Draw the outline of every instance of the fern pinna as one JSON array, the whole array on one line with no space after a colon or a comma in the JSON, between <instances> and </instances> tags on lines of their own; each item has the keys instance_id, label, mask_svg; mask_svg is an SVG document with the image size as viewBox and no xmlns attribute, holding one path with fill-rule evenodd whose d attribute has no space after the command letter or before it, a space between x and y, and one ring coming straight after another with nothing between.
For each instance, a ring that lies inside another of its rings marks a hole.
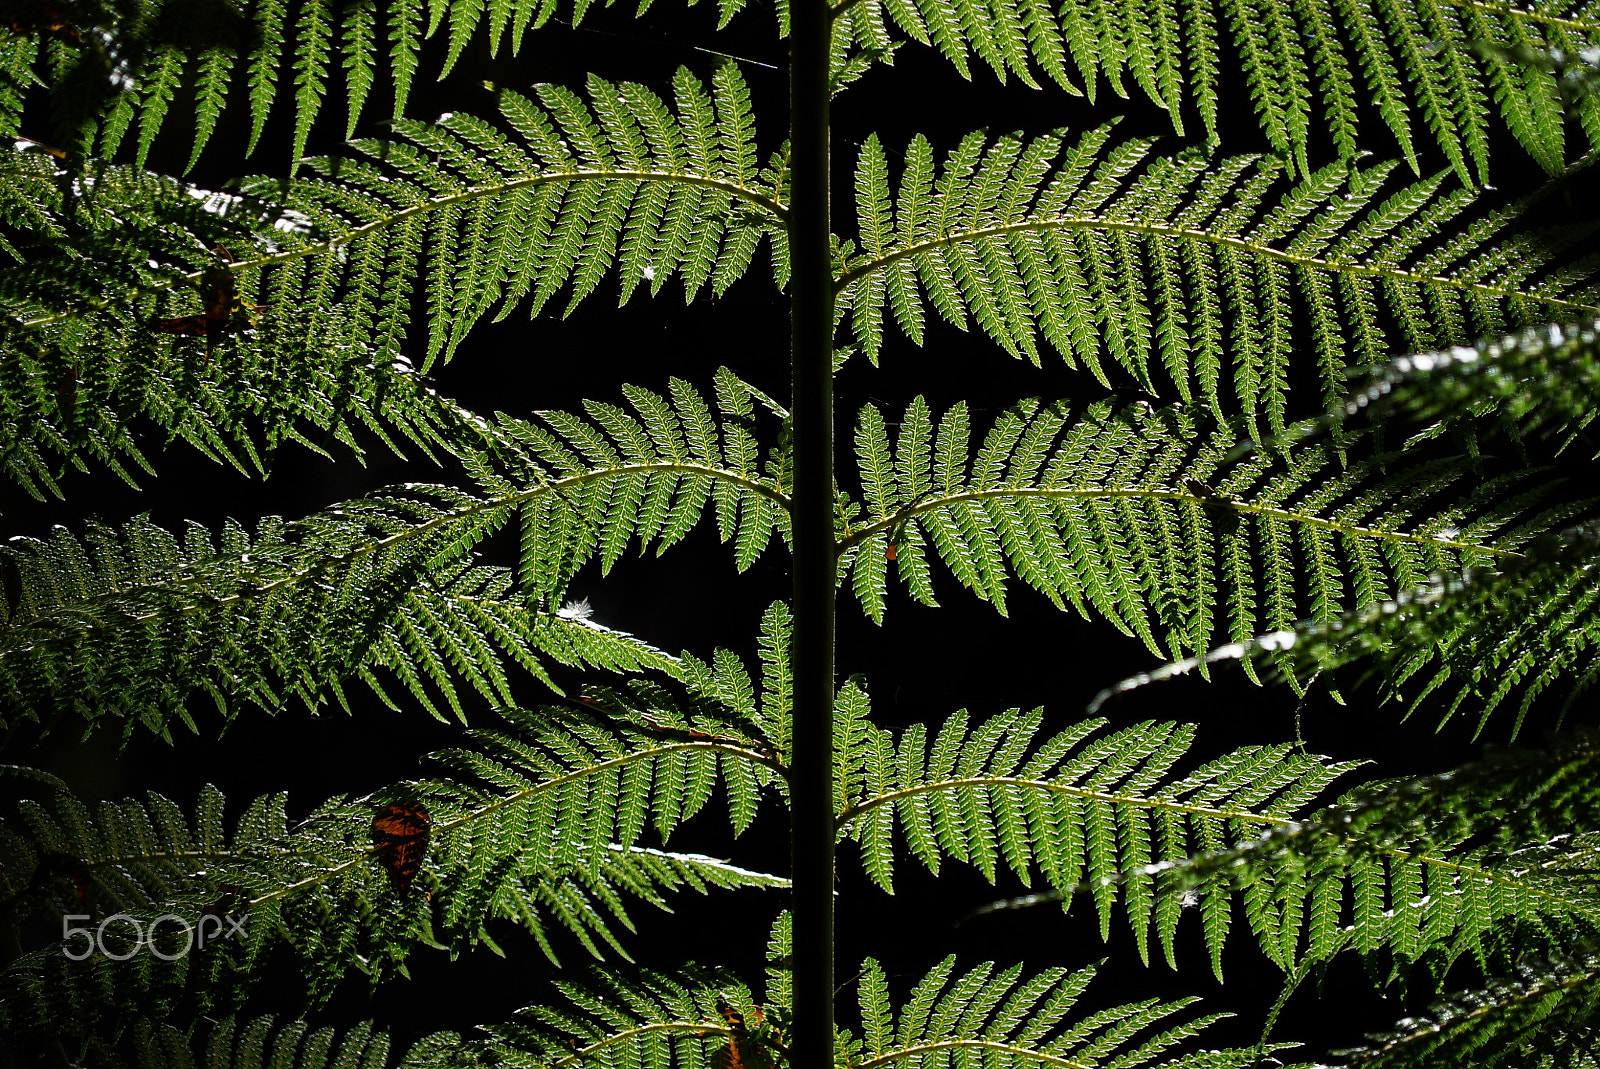
<instances>
[{"instance_id":1,"label":"fern pinna","mask_svg":"<svg viewBox=\"0 0 1600 1069\"><path fill-rule=\"evenodd\" d=\"M1408 1009L1313 1041L1309 1056L1360 1065L1588 1065L1595 1045L1594 738L1596 269L1587 184L1600 133L1595 5L1419 0L786 0L766 16L724 0L678 66L570 73L556 57L591 24L623 42L643 15L582 3L18 0L0 23L0 462L11 530L0 552L0 1060L8 1066L681 1066L685 1069L1251 1066L1290 1059L1319 993L1374 982ZM60 756L62 739L108 736L132 755L197 752L269 715L286 736L336 705L364 727L332 784L252 783L182 783L107 791ZM950 692L909 714L863 635L939 605L1025 628L1050 705L1011 709L1014 674L984 663L980 702L957 697L965 637L924 658ZM994 888L917 918L920 962L834 940L833 909L956 869ZM1086 98L1082 109L890 113L869 102L918 50L947 74ZM1330 698L1515 743L1468 763L1326 728ZM1071 961L980 963L925 953L948 921L1046 905L1029 937ZM1334 758L1269 721L1195 725L1163 706L1190 672L1225 686L1233 663ZM642 321L675 293L716 310L725 366L651 332L615 345L589 306L604 292ZM695 584L671 615L750 627L745 641L675 640L651 611L602 599L618 585L648 601L634 557L667 555ZM1206 1011L1093 986L1097 938L1110 956L1161 957L1185 986L1230 980ZM395 1015L360 994L428 984L440 952L463 972L474 1018ZM678 920L704 964L665 955L639 904L678 909L710 894L713 921ZM254 481L240 520L195 487L160 493L196 463ZM788 372L736 312L783 300L793 329ZM554 316L589 325L581 360L545 342ZM792 80L786 124L764 66L784 51ZM482 953L509 958L515 982L471 980ZM287 478L305 482L285 517L261 501ZM831 123L864 100L865 125Z\"/></svg>"}]
</instances>

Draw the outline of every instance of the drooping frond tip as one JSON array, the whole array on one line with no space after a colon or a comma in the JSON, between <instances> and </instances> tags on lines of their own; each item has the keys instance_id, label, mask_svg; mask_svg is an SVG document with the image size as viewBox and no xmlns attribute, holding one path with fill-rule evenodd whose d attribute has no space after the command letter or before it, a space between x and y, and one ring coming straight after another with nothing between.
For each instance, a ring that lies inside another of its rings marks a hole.
<instances>
[{"instance_id":1,"label":"drooping frond tip","mask_svg":"<svg viewBox=\"0 0 1600 1069\"><path fill-rule=\"evenodd\" d=\"M1401 685L1420 678L1413 710L1434 694L1444 700L1440 725L1466 707L1475 711L1477 731L1501 705L1516 698L1516 716L1510 734L1516 737L1536 699L1552 689L1563 698L1558 719L1591 687L1598 671L1592 638L1600 624L1593 607L1591 570L1600 551L1600 523L1590 521L1535 538L1515 557L1452 575L1436 575L1399 595L1324 621L1301 621L1293 629L1264 634L1130 677L1100 692L1091 704L1091 712L1115 695L1182 675L1201 665L1263 657L1273 678L1305 683L1326 670L1361 663L1384 679L1388 697L1398 697Z\"/></svg>"}]
</instances>

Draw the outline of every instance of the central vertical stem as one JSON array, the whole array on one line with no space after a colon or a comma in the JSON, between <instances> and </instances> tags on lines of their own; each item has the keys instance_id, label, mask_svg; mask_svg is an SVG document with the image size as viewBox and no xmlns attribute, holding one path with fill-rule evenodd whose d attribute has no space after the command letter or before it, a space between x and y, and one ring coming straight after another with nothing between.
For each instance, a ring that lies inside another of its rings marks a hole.
<instances>
[{"instance_id":1,"label":"central vertical stem","mask_svg":"<svg viewBox=\"0 0 1600 1069\"><path fill-rule=\"evenodd\" d=\"M789 240L791 261L794 483L793 490L794 732L791 758L793 969L792 1069L831 1069L833 1062L833 927L834 835L832 800L832 719L834 664L835 552L833 521L832 292L829 234L829 42L832 18L825 0L791 0L791 91Z\"/></svg>"}]
</instances>

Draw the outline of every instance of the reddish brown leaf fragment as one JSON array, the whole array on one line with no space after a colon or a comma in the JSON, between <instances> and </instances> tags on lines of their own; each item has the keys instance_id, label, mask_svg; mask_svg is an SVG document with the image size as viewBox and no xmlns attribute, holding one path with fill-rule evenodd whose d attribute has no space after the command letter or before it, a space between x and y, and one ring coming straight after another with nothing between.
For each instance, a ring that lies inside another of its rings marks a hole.
<instances>
[{"instance_id":1,"label":"reddish brown leaf fragment","mask_svg":"<svg viewBox=\"0 0 1600 1069\"><path fill-rule=\"evenodd\" d=\"M81 42L82 35L79 29L73 26L67 13L49 0L22 0L5 5L9 19L9 27L13 33L24 36L48 36L76 44Z\"/></svg>"},{"instance_id":2,"label":"reddish brown leaf fragment","mask_svg":"<svg viewBox=\"0 0 1600 1069\"><path fill-rule=\"evenodd\" d=\"M420 869L427 850L431 821L427 810L417 801L387 804L378 810L372 822L372 839L380 862L388 873L393 884L400 893L407 893Z\"/></svg>"},{"instance_id":3,"label":"reddish brown leaf fragment","mask_svg":"<svg viewBox=\"0 0 1600 1069\"><path fill-rule=\"evenodd\" d=\"M719 995L716 1006L730 1034L726 1043L713 1053L709 1060L713 1069L774 1069L774 1062L766 1046L751 1033L741 1012ZM765 1022L762 1012L758 1006L752 1011L758 1028Z\"/></svg>"},{"instance_id":4,"label":"reddish brown leaf fragment","mask_svg":"<svg viewBox=\"0 0 1600 1069\"><path fill-rule=\"evenodd\" d=\"M205 336L207 329L207 317L200 315L192 315L157 321L151 325L151 329L161 333L171 334L183 336Z\"/></svg>"},{"instance_id":5,"label":"reddish brown leaf fragment","mask_svg":"<svg viewBox=\"0 0 1600 1069\"><path fill-rule=\"evenodd\" d=\"M202 274L199 287L204 301L204 314L157 321L150 325L157 332L189 337L205 337L207 345L207 364L215 346L230 335L250 330L255 326L254 313L261 307L244 301L238 290L236 277L230 267L234 257L224 248L218 247L216 251L223 261L207 268Z\"/></svg>"}]
</instances>

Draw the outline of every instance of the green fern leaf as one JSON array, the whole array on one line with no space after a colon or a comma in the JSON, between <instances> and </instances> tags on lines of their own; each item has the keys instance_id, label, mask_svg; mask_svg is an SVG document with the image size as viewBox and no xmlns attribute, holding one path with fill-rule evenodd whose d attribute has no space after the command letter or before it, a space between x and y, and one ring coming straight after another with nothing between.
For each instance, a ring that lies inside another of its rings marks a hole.
<instances>
[{"instance_id":1,"label":"green fern leaf","mask_svg":"<svg viewBox=\"0 0 1600 1069\"><path fill-rule=\"evenodd\" d=\"M1341 535L1347 567L1335 568L1336 544L1328 536L1302 535L1319 593L1297 622L1254 636L1251 616L1237 616L1230 644L1117 683L1095 700L1223 661L1266 659L1273 675L1301 685L1317 673L1357 663L1384 676L1386 699L1414 680L1420 685L1411 709L1434 697L1445 698L1441 724L1466 707L1474 710L1479 731L1498 707L1515 702L1514 737L1540 695L1553 690L1563 695L1562 716L1583 695L1597 674L1590 637L1597 624L1587 574L1599 546L1587 489L1476 471L1480 484L1467 499L1432 520L1434 550L1401 556ZM1475 346L1403 357L1380 368L1372 381L1327 417L1298 426L1288 439L1303 443L1361 413L1434 425L1422 442L1449 426L1472 443L1510 427L1519 452L1542 440L1558 454L1585 435L1594 413L1595 338L1592 328L1551 326ZM1446 545L1494 530L1510 537L1501 550L1445 552ZM1432 485L1443 469L1422 467L1414 475L1416 488ZM1373 503L1369 493L1338 510L1348 518ZM1327 501L1351 488L1331 481L1321 495ZM1358 604L1341 607L1338 598L1348 582ZM1477 503L1497 499L1493 510L1475 514ZM1482 463L1469 453L1469 471Z\"/></svg>"},{"instance_id":2,"label":"green fern leaf","mask_svg":"<svg viewBox=\"0 0 1600 1069\"><path fill-rule=\"evenodd\" d=\"M1094 966L1074 972L1054 968L1023 980L1020 965L996 975L993 963L981 965L951 981L955 958L947 957L916 985L908 1002L896 1014L890 1009L881 965L869 957L863 967L859 987L865 1044L860 1057L851 1061L868 1069L912 1060L942 1069L966 1065L975 1055L996 1066L1015 1067L1058 1061L1073 1065L1104 1064L1130 1068L1154 1064L1203 1065L1216 1068L1251 1065L1261 1052L1249 1050L1214 1050L1187 1056L1174 1063L1162 1061L1164 1053L1216 1021L1220 1015L1203 1016L1174 1024L1164 1021L1194 1003L1191 998L1171 1003L1145 1002L1074 1015L1072 1011L1097 970Z\"/></svg>"},{"instance_id":3,"label":"green fern leaf","mask_svg":"<svg viewBox=\"0 0 1600 1069\"><path fill-rule=\"evenodd\" d=\"M743 1063L771 1067L779 1032L771 1019L763 1016L744 985L727 973L690 966L671 975L645 970L634 979L596 971L585 982L557 981L561 1002L527 1007L504 1025L481 1028L485 1036L470 1040L446 1034L428 1038L412 1050L403 1065L409 1069L437 1066L491 1066L535 1061L569 1069L591 1060L702 1069L716 1065L735 1042ZM717 1007L728 1004L744 1016L742 1035L729 1027ZM768 1010L777 1018L786 1013L769 992Z\"/></svg>"},{"instance_id":4,"label":"green fern leaf","mask_svg":"<svg viewBox=\"0 0 1600 1069\"><path fill-rule=\"evenodd\" d=\"M1193 731L1173 724L1142 724L1085 742L1104 722L1085 722L1050 738L1038 738L1042 713L1011 710L970 728L964 710L949 718L931 743L923 729L908 729L900 738L866 723L863 696L847 687L841 693L836 719L855 755L836 772L840 795L836 820L845 835L861 842L866 871L886 890L891 890L892 829L899 824L914 855L936 872L940 856L973 864L992 882L1002 860L1025 885L1037 875L1054 887L1093 887L1104 935L1120 890L1131 926L1143 945L1154 899L1177 893L1151 884L1151 875L1186 857L1188 842L1252 840L1262 830L1292 825L1292 815L1350 766L1331 765L1278 748L1244 749L1175 780L1171 771L1188 746ZM1169 952L1176 913L1162 912L1158 932ZM1142 873L1119 881L1119 873Z\"/></svg>"},{"instance_id":5,"label":"green fern leaf","mask_svg":"<svg viewBox=\"0 0 1600 1069\"><path fill-rule=\"evenodd\" d=\"M375 976L400 967L424 934L419 921L429 911L421 896L394 891L369 838L374 804L333 800L291 830L281 795L257 799L229 835L223 830L221 794L207 787L192 819L161 796L104 807L95 817L71 795L58 791L50 804L23 801L17 821L0 827L7 901L24 914L67 908L76 881L95 908L144 922L169 912L183 923L161 927L156 956L122 954L122 934L106 929L112 955L63 956L61 944L26 956L0 975L7 1035L76 1035L128 1012L154 1013L176 990L208 1006L234 1004L257 974L260 957L279 941L288 941L301 960L312 1003L323 999L359 958ZM500 916L524 924L554 960L547 929L565 927L596 957L604 944L625 957L611 926L631 926L622 891L665 909L663 893L680 887L782 887L786 881L699 855L650 850L630 843L642 829L634 811L653 813L664 835L707 799L721 759L739 753L762 768L772 760L742 740L669 725L698 723L706 702L669 707L663 694L644 688L634 694L645 710L626 710L642 727L604 716L511 713L517 734L482 732L472 737L478 748L434 755L460 775L449 781L405 784L378 796L424 801L432 824L421 881L449 892L433 912L429 942L460 950L487 940L486 921ZM229 913L237 923L207 956L169 952L194 938L206 910ZM72 998L73 1013L62 1016L51 999ZM618 777L617 769L644 769L643 777ZM601 708L616 698L598 691Z\"/></svg>"},{"instance_id":6,"label":"green fern leaf","mask_svg":"<svg viewBox=\"0 0 1600 1069\"><path fill-rule=\"evenodd\" d=\"M1597 759L1593 737L1581 735L1560 741L1544 752L1494 752L1484 761L1439 776L1365 785L1329 809L1280 824L1226 848L1215 833L1199 837L1209 847L1192 858L1157 868L1156 903L1222 902L1230 891L1241 897L1247 919L1267 953L1287 972L1324 963L1347 948L1392 962L1391 981L1418 963L1440 978L1464 955L1488 971L1509 969L1516 953L1562 953L1575 942L1591 938L1600 914L1592 889L1572 875L1586 866L1597 806L1588 767ZM1234 756L1207 767L1210 778L1244 783L1264 772L1259 762ZM1151 868L1136 864L1111 881L1080 880L1076 892L1114 884L1133 890L1149 879ZM1159 923L1176 927L1178 909L1158 910ZM1202 910L1209 943L1214 918ZM1017 904L1062 897L1056 892ZM1171 930L1163 930L1163 943L1171 950Z\"/></svg>"},{"instance_id":7,"label":"green fern leaf","mask_svg":"<svg viewBox=\"0 0 1600 1069\"><path fill-rule=\"evenodd\" d=\"M534 316L568 286L567 313L597 286L619 252L624 262L624 297L646 278L656 290L677 272L690 298L711 278L720 293L746 270L762 237L782 244L785 208L757 163L747 90L732 65L717 71L710 94L684 71L677 77L678 115L644 86L589 82L593 109L575 94L552 86L540 87L538 104L509 92L499 94L503 117L525 142L519 146L471 116L448 116L437 126L401 122L394 127L408 142L356 142L376 163L335 160L307 161L320 178L298 185L293 207L321 223L330 240L294 251L294 259L338 255L346 260L331 299L356 282L348 264L369 245L378 245L374 265L383 314L393 315L410 297L408 273L420 266L409 259L384 264L381 250L397 226L418 225L426 235L430 320L428 361L452 355L469 328L498 302L498 319L530 297Z\"/></svg>"},{"instance_id":8,"label":"green fern leaf","mask_svg":"<svg viewBox=\"0 0 1600 1069\"><path fill-rule=\"evenodd\" d=\"M509 595L510 577L503 570L472 565L461 557L499 521L470 498L451 492L432 501L415 493L359 502L294 525L270 522L253 537L235 524L224 529L219 543L197 526L182 541L142 519L119 531L93 525L82 542L62 528L47 540L17 540L5 552L20 582L20 596L0 631L0 675L15 698L10 716L50 723L67 713L95 723L111 717L167 736L174 717L195 728L187 698L205 693L226 713L251 704L274 711L295 700L313 708L333 695L344 701L335 681L360 676L388 701L372 669L381 665L396 675L423 707L440 716L428 688L437 688L457 717L465 717L453 680L463 680L492 702L511 700L500 658L510 658L541 677L540 657L613 668L670 667L671 659L624 634L556 613L536 614ZM415 581L424 564L432 570L427 584Z\"/></svg>"},{"instance_id":9,"label":"green fern leaf","mask_svg":"<svg viewBox=\"0 0 1600 1069\"><path fill-rule=\"evenodd\" d=\"M1395 1031L1371 1038L1370 1044L1347 1053L1350 1065L1371 1068L1433 1065L1450 1058L1472 1057L1474 1064L1490 1067L1509 1065L1535 1066L1541 1069L1587 1069L1595 1064L1593 1022L1597 1007L1600 965L1589 955L1568 955L1524 963L1514 976L1497 977L1491 987L1454 992L1435 1003L1423 1017L1400 1020Z\"/></svg>"},{"instance_id":10,"label":"green fern leaf","mask_svg":"<svg viewBox=\"0 0 1600 1069\"><path fill-rule=\"evenodd\" d=\"M1064 59L1070 55L1093 101L1099 77L1122 97L1126 71L1150 100L1167 111L1181 135L1183 109L1192 100L1210 136L1215 137L1218 71L1226 56L1241 67L1256 115L1271 147L1304 176L1320 130L1327 130L1341 160L1355 159L1360 120L1353 83L1357 73L1414 169L1413 110L1463 181L1487 182L1491 94L1508 131L1553 175L1565 166L1558 96L1586 83L1572 74L1573 60L1600 40L1600 25L1582 3L1526 10L1412 0L1333 0L1195 0L1182 6L1133 0L1070 0L1054 16L1032 4L997 0L897 0L882 6L907 38L936 47L964 78L971 78L969 57L978 55L1002 81L1013 75L1032 86L1035 67L1072 94L1080 92L1067 75ZM863 57L879 58L895 44L878 27L885 25L877 0L842 0L834 10L844 16L843 33Z\"/></svg>"},{"instance_id":11,"label":"green fern leaf","mask_svg":"<svg viewBox=\"0 0 1600 1069\"><path fill-rule=\"evenodd\" d=\"M1094 406L1073 417L1062 407L1029 401L1001 415L975 452L969 445L965 410L959 406L941 418L930 471L924 459L892 467L881 414L868 407L856 435L867 512L842 532L842 547L853 551L857 577L906 546L909 566L900 569L915 596L929 595L916 563L925 544L957 580L1002 610L1007 569L1059 605L1106 618L1153 649L1205 649L1216 631L1237 642L1248 638L1263 615L1281 630L1301 615L1332 622L1350 597L1344 576L1351 573L1362 613L1445 564L1512 560L1534 533L1505 523L1552 492L1545 481L1513 474L1500 484L1534 496L1493 505L1466 462L1362 451L1359 438L1333 445L1301 443L1278 454L1236 450L1238 425L1206 433L1186 409ZM926 403L918 399L900 422L927 444ZM861 604L877 620L883 608L867 582ZM1425 487L1434 515L1410 515ZM1265 571L1248 566L1262 545Z\"/></svg>"},{"instance_id":12,"label":"green fern leaf","mask_svg":"<svg viewBox=\"0 0 1600 1069\"><path fill-rule=\"evenodd\" d=\"M193 1069L202 1064L211 1069L264 1069L268 1066L286 1069L378 1069L389 1061L389 1041L369 1023L356 1024L340 1035L332 1028L309 1030L305 1021L293 1021L280 1025L268 1016L245 1022L231 1017L215 1023L205 1037L203 1058L197 1059L191 1054L191 1038L170 1025L141 1021L130 1041L141 1068L161 1066L173 1069Z\"/></svg>"},{"instance_id":13,"label":"green fern leaf","mask_svg":"<svg viewBox=\"0 0 1600 1069\"><path fill-rule=\"evenodd\" d=\"M1282 430L1297 301L1313 311L1314 356L1327 400L1342 392L1349 364L1382 359L1386 317L1397 316L1409 347L1466 341L1457 308L1463 301L1498 323L1523 317L1529 298L1558 315L1587 310L1595 299L1574 274L1524 292L1519 281L1485 283L1478 263L1514 241L1489 228L1424 256L1427 239L1461 223L1464 199L1438 193L1438 177L1377 200L1387 166L1363 174L1336 164L1276 193L1275 167L1262 161L1145 161L1146 143L1126 143L1096 160L1107 134L1103 129L1063 152L1059 133L1032 140L967 138L947 159L930 193L929 152L920 138L909 149L895 209L897 228L891 248L885 241L889 176L875 139L864 145L856 183L862 250L847 257L835 282L865 353L875 360L884 303L915 340L922 332L916 289L943 318L964 329L970 317L1009 354L1039 362L1035 336L1042 335L1072 367L1082 363L1109 387L1106 357L1149 391L1151 360L1161 361L1182 396L1193 390L1220 412L1224 403L1216 365L1225 352L1236 367L1236 403L1246 415L1265 414L1274 431ZM1518 246L1524 272L1536 270L1534 249ZM1343 308L1337 320L1324 311L1336 291ZM1197 324L1201 346L1188 345L1189 323ZM1225 330L1219 307L1229 307L1234 326Z\"/></svg>"}]
</instances>

